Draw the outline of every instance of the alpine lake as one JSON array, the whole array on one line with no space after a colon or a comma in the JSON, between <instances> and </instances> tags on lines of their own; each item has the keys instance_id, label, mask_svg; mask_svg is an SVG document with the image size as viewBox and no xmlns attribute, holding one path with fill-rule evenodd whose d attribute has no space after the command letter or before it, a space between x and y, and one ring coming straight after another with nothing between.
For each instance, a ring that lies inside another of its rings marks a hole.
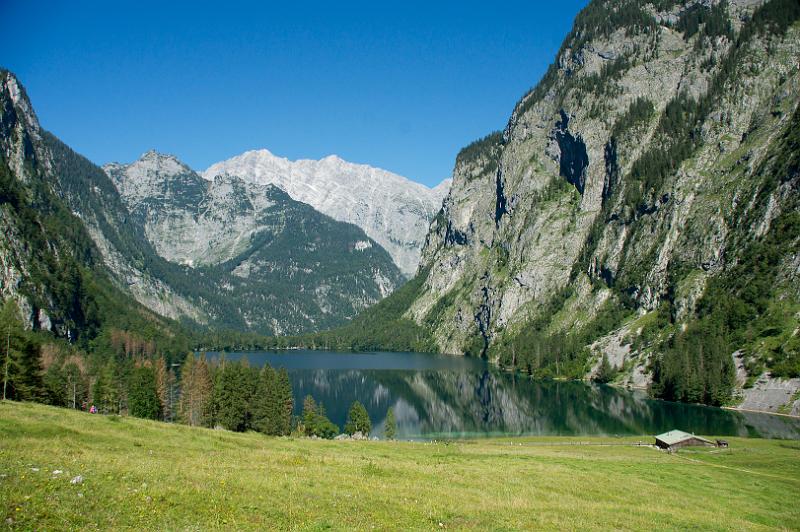
<instances>
[{"instance_id":1,"label":"alpine lake","mask_svg":"<svg viewBox=\"0 0 800 532\"><path fill-rule=\"evenodd\" d=\"M269 365L287 370L292 384L295 401L295 414L300 415L304 396L310 395L325 408L327 416L342 429L351 404L358 399L366 408L374 425L371 436L382 437L387 409L393 408L397 423L397 439L426 440L510 436L649 436L674 429L702 435L800 439L800 419L764 413L746 412L650 399L646 392L572 381L533 380L525 375L503 371L480 359L429 354L377 352L363 353L299 350L207 354L208 360L219 360L221 356L233 361L246 359L251 366Z\"/></svg>"}]
</instances>

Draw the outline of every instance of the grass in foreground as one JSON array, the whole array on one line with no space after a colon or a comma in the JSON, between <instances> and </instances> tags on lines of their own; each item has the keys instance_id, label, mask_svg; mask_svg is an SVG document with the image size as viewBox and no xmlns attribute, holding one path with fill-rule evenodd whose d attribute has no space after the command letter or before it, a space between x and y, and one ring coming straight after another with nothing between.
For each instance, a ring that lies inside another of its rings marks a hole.
<instances>
[{"instance_id":1,"label":"grass in foreground","mask_svg":"<svg viewBox=\"0 0 800 532\"><path fill-rule=\"evenodd\" d=\"M437 443L317 441L215 431L126 418L105 417L32 404L0 403L0 525L30 529L92 528L235 529L441 529L583 528L606 529L788 529L800 527L800 442L729 438L732 449L684 451L672 456L647 447L616 445L563 445L635 442L641 439L563 438L530 438ZM69 483L78 474L84 478L81 484Z\"/></svg>"}]
</instances>

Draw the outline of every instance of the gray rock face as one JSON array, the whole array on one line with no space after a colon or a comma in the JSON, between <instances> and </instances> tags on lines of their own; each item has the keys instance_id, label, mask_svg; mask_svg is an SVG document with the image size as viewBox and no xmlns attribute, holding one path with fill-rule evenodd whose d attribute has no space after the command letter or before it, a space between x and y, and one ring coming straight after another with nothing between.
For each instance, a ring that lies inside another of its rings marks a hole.
<instances>
[{"instance_id":1,"label":"gray rock face","mask_svg":"<svg viewBox=\"0 0 800 532\"><path fill-rule=\"evenodd\" d=\"M223 320L227 327L285 334L334 326L388 295L404 280L385 250L356 226L336 221L289 197L286 192L273 185L247 182L235 175L224 174L207 181L173 156L150 151L131 164L108 163L104 168L137 223L143 227L148 240L163 259L197 270L210 294L195 293L192 287L183 287L195 296L211 303L208 307L209 321ZM227 308L235 301L236 311L221 313L216 308Z\"/></svg>"},{"instance_id":2,"label":"gray rock face","mask_svg":"<svg viewBox=\"0 0 800 532\"><path fill-rule=\"evenodd\" d=\"M269 199L273 187L247 183L236 177L220 176L208 183L175 157L151 151L142 155L140 159L128 165L113 163L103 167L115 184L129 209L143 223L147 236L161 256L168 260L189 266L220 263L235 257L248 247L252 238L259 232L269 228L265 223L265 212L276 204Z\"/></svg>"},{"instance_id":3,"label":"gray rock face","mask_svg":"<svg viewBox=\"0 0 800 532\"><path fill-rule=\"evenodd\" d=\"M285 191L294 199L308 204L337 220L355 224L388 251L404 275L411 276L416 272L421 250L430 221L439 210L443 199L449 189L449 179L431 189L385 170L345 161L336 156L330 156L320 160L290 160L276 156L266 150L249 151L211 166L202 175L211 182L219 175L237 176L250 183L275 185Z\"/></svg>"},{"instance_id":4,"label":"gray rock face","mask_svg":"<svg viewBox=\"0 0 800 532\"><path fill-rule=\"evenodd\" d=\"M575 330L593 319L604 303L625 289L641 316L657 308L670 289L679 320L691 313L708 279L726 268L726 253L735 235L762 233L797 191L797 175L773 190L759 223L742 229L731 216L737 206L748 205L751 212L761 212L755 201L760 180L757 169L765 164L770 143L787 128L797 107L800 93L796 61L800 51L800 28L792 27L785 36L755 37L747 43L746 61L737 62L735 75L708 102L712 108L696 127L697 147L651 190L644 190L641 204L628 203L636 183L631 176L632 167L642 154L664 140L655 135L669 102L683 93L698 98L709 94L724 57L732 50L732 41L723 35L697 45L698 35L687 38L671 23L694 2L679 2L660 14L647 5L653 24L649 29L571 33L546 79L518 103L501 138L465 149L456 161L451 190L444 200L442 214L433 220L422 255L421 270L426 273L425 290L406 313L419 324L433 324L433 334L442 352L461 354L479 338L489 347L522 330L568 285L573 291L556 315L547 316L550 332ZM740 1L729 4L728 17L737 32L761 2ZM618 366L637 354L621 344L622 338L611 338L597 344L598 350L612 345L610 353ZM654 112L624 127L633 103L642 98L652 104ZM626 378L631 384L646 385L646 360L635 359L631 365L639 372ZM797 286L797 263L788 261L783 281L787 287ZM438 319L432 321L429 314L435 307Z\"/></svg>"},{"instance_id":5,"label":"gray rock face","mask_svg":"<svg viewBox=\"0 0 800 532\"><path fill-rule=\"evenodd\" d=\"M294 199L276 186L249 183L230 175L207 182L175 158L149 152L133 165L108 165L105 172L41 129L24 92L14 76L0 69L0 176L3 180L3 200L0 204L0 227L5 237L0 243L0 297L15 299L30 327L49 329L71 341L109 314L94 307L98 291L136 316L152 311L163 316L225 328L269 334L293 334L338 326L390 293L405 280L387 252L355 225L339 222ZM152 313L146 319L166 329L171 325ZM89 278L92 274L93 291L80 291Z\"/></svg>"}]
</instances>

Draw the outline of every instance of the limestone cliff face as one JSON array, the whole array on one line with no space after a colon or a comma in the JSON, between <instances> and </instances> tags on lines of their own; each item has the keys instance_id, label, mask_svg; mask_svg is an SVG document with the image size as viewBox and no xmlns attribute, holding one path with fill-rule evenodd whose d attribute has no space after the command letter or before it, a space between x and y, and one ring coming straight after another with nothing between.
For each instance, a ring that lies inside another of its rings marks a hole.
<instances>
[{"instance_id":1,"label":"limestone cliff face","mask_svg":"<svg viewBox=\"0 0 800 532\"><path fill-rule=\"evenodd\" d=\"M249 183L265 185L272 184L287 192L293 199L306 203L336 220L356 225L389 252L398 268L407 276L413 275L419 263L420 250L430 221L440 207L449 186L449 179L432 189L391 172L366 165L348 162L334 155L318 160L303 160L293 161L273 155L266 149L248 152L212 165L202 175L211 182L220 175L237 176Z\"/></svg>"},{"instance_id":2,"label":"limestone cliff face","mask_svg":"<svg viewBox=\"0 0 800 532\"><path fill-rule=\"evenodd\" d=\"M517 104L505 129L464 149L455 163L452 187L437 218L433 221L422 255L421 273L427 273L424 292L406 313L420 323L433 324L433 333L441 351L460 354L477 345L484 352L505 336L515 334L553 307L556 313L546 317L549 331L570 331L592 320L606 301L625 299L643 316L668 297L679 321L690 314L708 279L729 266L733 241L766 232L777 215L797 198L798 175L788 175L765 199L757 194L773 145L795 118L800 92L797 59L800 54L800 27L795 23L783 31L759 23L760 2L742 0L727 2L594 2L581 14L543 81ZM796 245L793 260L786 258L784 285L797 286ZM572 288L562 305L547 306L568 287ZM736 220L746 215L757 221L742 227Z\"/></svg>"},{"instance_id":3,"label":"limestone cliff face","mask_svg":"<svg viewBox=\"0 0 800 532\"><path fill-rule=\"evenodd\" d=\"M41 128L20 83L10 72L0 70L0 230L6 237L0 241L0 299L16 299L30 327L47 329L71 339L82 333L94 334L108 318L110 304L160 323L169 323L143 311L143 307L166 317L191 323L268 334L293 334L338 326L389 294L406 280L387 252L355 225L339 222L290 197L275 186L248 183L235 176L220 176L209 183L173 157L150 152L132 165L110 165L103 171Z\"/></svg>"},{"instance_id":4,"label":"limestone cliff face","mask_svg":"<svg viewBox=\"0 0 800 532\"><path fill-rule=\"evenodd\" d=\"M148 308L167 316L189 315L200 318L202 314L189 302L175 294L171 288L145 271L137 257L123 254L119 234L114 228L125 222L109 214L117 194L112 185L103 188L103 182L92 182L74 153L41 128L22 85L12 73L0 69L0 234L0 299L16 300L28 327L50 331L73 341L81 335L91 336L107 317L99 315L108 300L114 300L117 310L136 312L168 327L167 323L146 312L127 296L128 289Z\"/></svg>"},{"instance_id":5,"label":"limestone cliff face","mask_svg":"<svg viewBox=\"0 0 800 532\"><path fill-rule=\"evenodd\" d=\"M106 164L104 170L131 216L132 225L140 227L157 254L168 262L160 277L206 307L212 321L233 328L280 334L295 333L337 325L385 297L405 280L386 251L355 225L339 222L292 198L275 185L248 182L235 175L224 174L207 181L173 156L150 151L131 164ZM190 285L184 282L186 275L196 278Z\"/></svg>"}]
</instances>

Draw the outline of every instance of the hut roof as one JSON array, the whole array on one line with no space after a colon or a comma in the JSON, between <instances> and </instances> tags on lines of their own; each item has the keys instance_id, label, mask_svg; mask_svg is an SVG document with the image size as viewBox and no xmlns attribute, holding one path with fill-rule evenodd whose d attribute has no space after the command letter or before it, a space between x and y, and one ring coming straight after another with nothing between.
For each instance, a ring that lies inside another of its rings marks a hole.
<instances>
[{"instance_id":1,"label":"hut roof","mask_svg":"<svg viewBox=\"0 0 800 532\"><path fill-rule=\"evenodd\" d=\"M687 439L694 439L713 444L713 442L701 437L678 430L673 430L656 436L656 439L661 441L668 445L673 445Z\"/></svg>"}]
</instances>

